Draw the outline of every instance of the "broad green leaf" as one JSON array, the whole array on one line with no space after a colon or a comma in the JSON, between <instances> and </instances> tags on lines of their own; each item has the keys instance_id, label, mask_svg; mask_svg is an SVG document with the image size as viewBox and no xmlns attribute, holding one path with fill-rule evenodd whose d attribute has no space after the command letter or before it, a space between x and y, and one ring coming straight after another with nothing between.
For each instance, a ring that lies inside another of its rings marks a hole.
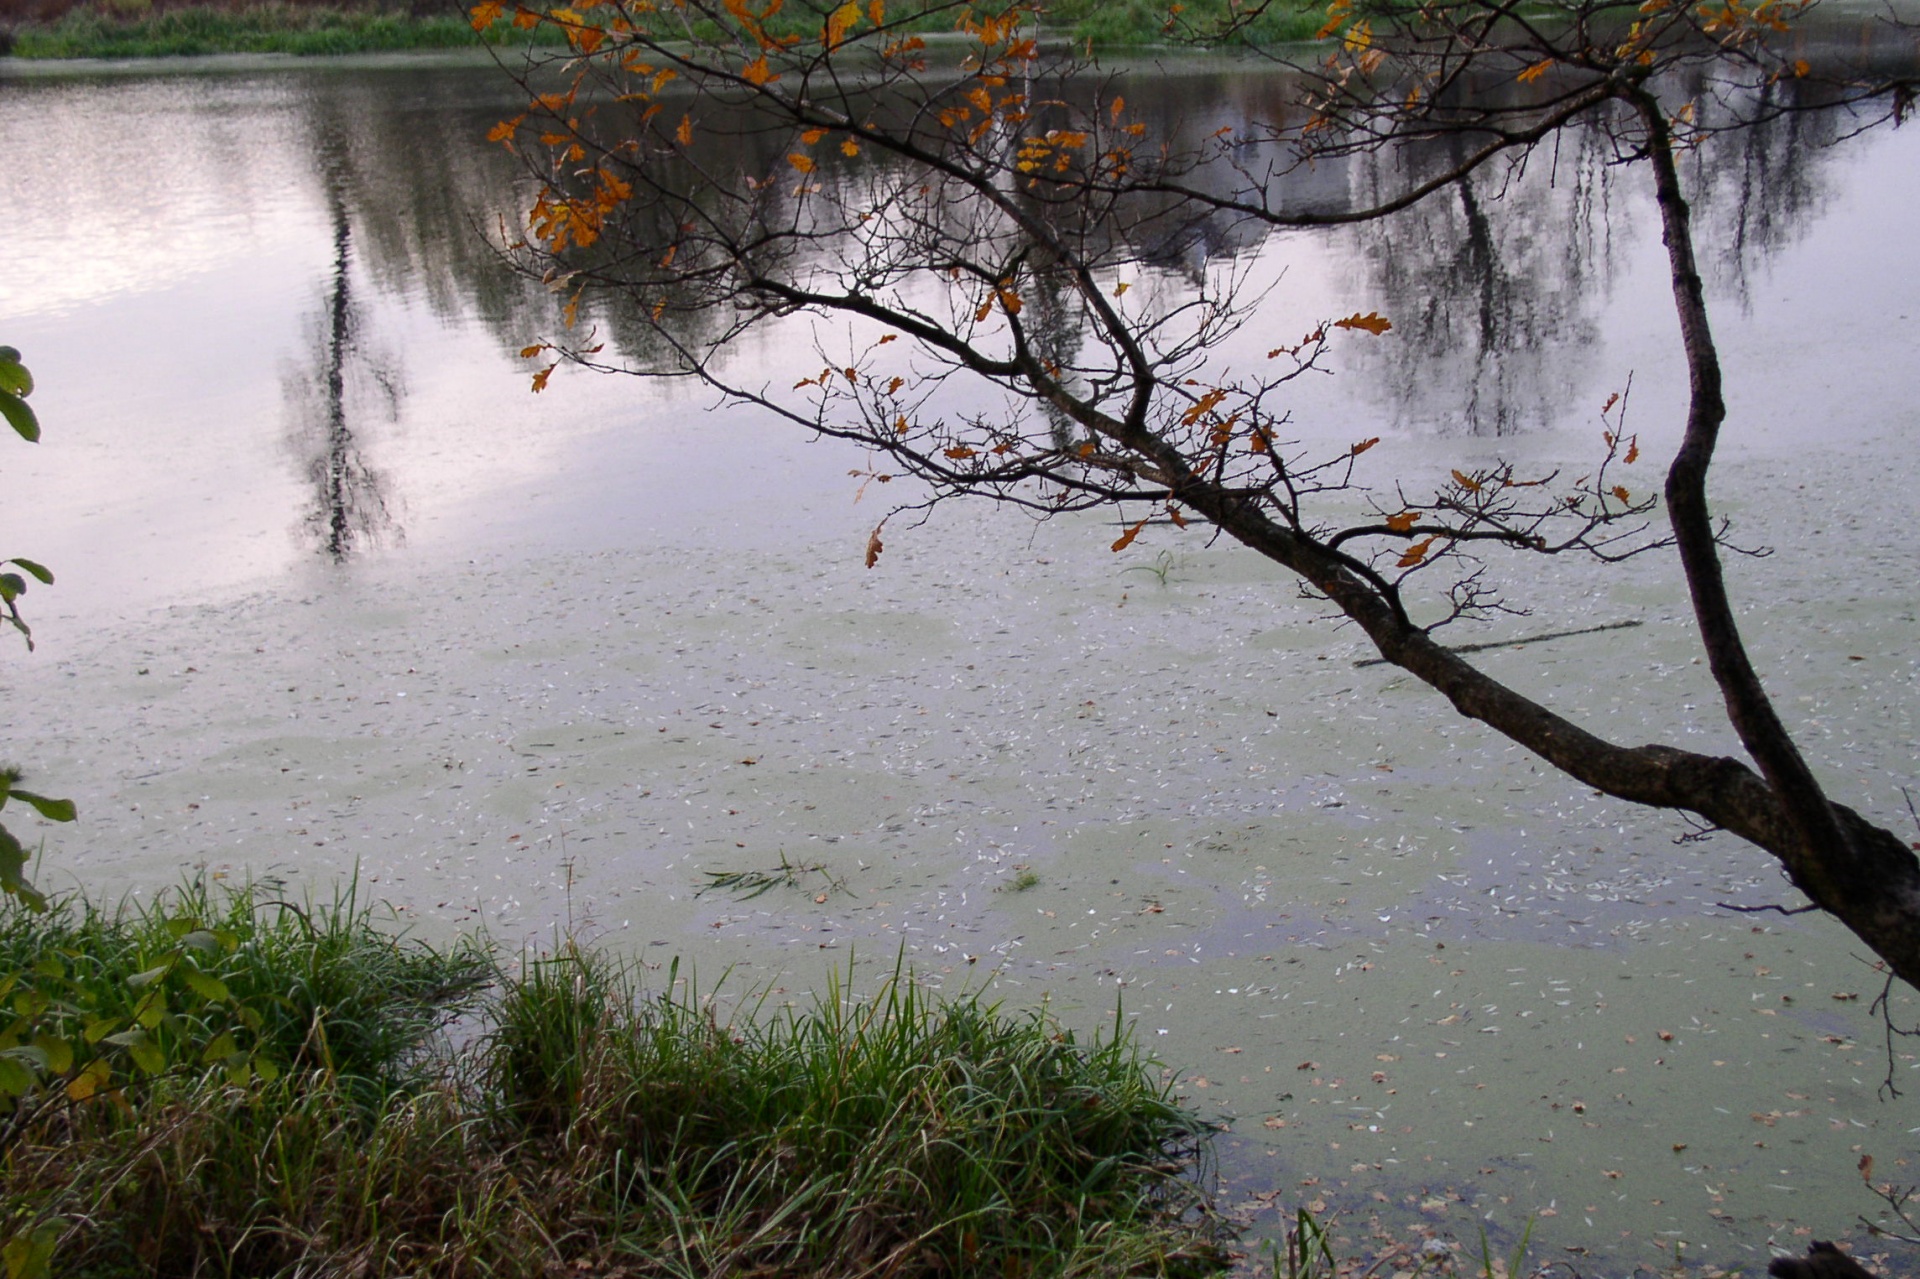
<instances>
[{"instance_id":1,"label":"broad green leaf","mask_svg":"<svg viewBox=\"0 0 1920 1279\"><path fill-rule=\"evenodd\" d=\"M0 890L13 895L31 910L37 913L46 911L46 899L24 877L24 868L28 859L25 849L4 825L0 825ZM0 806L4 805L6 794L0 789Z\"/></svg>"},{"instance_id":2,"label":"broad green leaf","mask_svg":"<svg viewBox=\"0 0 1920 1279\"><path fill-rule=\"evenodd\" d=\"M143 1035L137 1042L127 1045L129 1053L137 1066L144 1072L150 1075L158 1075L166 1070L166 1057L160 1046L150 1037Z\"/></svg>"},{"instance_id":3,"label":"broad green leaf","mask_svg":"<svg viewBox=\"0 0 1920 1279\"><path fill-rule=\"evenodd\" d=\"M121 1018L101 1018L87 1024L83 1030L82 1035L85 1042L90 1045L95 1045L112 1033L121 1022Z\"/></svg>"},{"instance_id":4,"label":"broad green leaf","mask_svg":"<svg viewBox=\"0 0 1920 1279\"><path fill-rule=\"evenodd\" d=\"M4 1262L7 1279L52 1279L51 1261L61 1236L60 1222L50 1221L40 1223L30 1232L17 1233L0 1246L0 1261Z\"/></svg>"},{"instance_id":5,"label":"broad green leaf","mask_svg":"<svg viewBox=\"0 0 1920 1279\"><path fill-rule=\"evenodd\" d=\"M185 946L208 953L217 953L221 948L218 938L210 931L203 929L196 929L181 937L180 941Z\"/></svg>"},{"instance_id":6,"label":"broad green leaf","mask_svg":"<svg viewBox=\"0 0 1920 1279\"><path fill-rule=\"evenodd\" d=\"M206 1047L201 1056L201 1063L206 1064L224 1062L241 1055L233 1035L229 1032L218 1036Z\"/></svg>"},{"instance_id":7,"label":"broad green leaf","mask_svg":"<svg viewBox=\"0 0 1920 1279\"><path fill-rule=\"evenodd\" d=\"M36 1044L14 1046L0 1053L0 1058L18 1061L25 1064L38 1073L45 1073L51 1069L51 1062L46 1051Z\"/></svg>"},{"instance_id":8,"label":"broad green leaf","mask_svg":"<svg viewBox=\"0 0 1920 1279\"><path fill-rule=\"evenodd\" d=\"M226 1002L230 997L228 989L220 980L189 966L182 966L181 975L186 984L193 992L209 1002L216 1003Z\"/></svg>"},{"instance_id":9,"label":"broad green leaf","mask_svg":"<svg viewBox=\"0 0 1920 1279\"><path fill-rule=\"evenodd\" d=\"M10 603L26 591L25 579L21 575L13 573L0 573L0 600Z\"/></svg>"},{"instance_id":10,"label":"broad green leaf","mask_svg":"<svg viewBox=\"0 0 1920 1279\"><path fill-rule=\"evenodd\" d=\"M20 557L12 557L11 562L44 584L51 585L54 581L54 575L50 570L36 561Z\"/></svg>"},{"instance_id":11,"label":"broad green leaf","mask_svg":"<svg viewBox=\"0 0 1920 1279\"><path fill-rule=\"evenodd\" d=\"M20 991L14 998L13 1007L18 1014L25 1018L36 1018L42 1016L51 1006L52 1000L49 995L41 991L29 989Z\"/></svg>"},{"instance_id":12,"label":"broad green leaf","mask_svg":"<svg viewBox=\"0 0 1920 1279\"><path fill-rule=\"evenodd\" d=\"M48 1070L53 1073L63 1075L70 1071L73 1065L74 1055L71 1044L64 1038L49 1034L43 1034L36 1037L34 1044L44 1055Z\"/></svg>"},{"instance_id":13,"label":"broad green leaf","mask_svg":"<svg viewBox=\"0 0 1920 1279\"><path fill-rule=\"evenodd\" d=\"M103 1058L96 1058L68 1083L66 1091L70 1101L81 1102L88 1100L107 1084L111 1076L111 1065Z\"/></svg>"},{"instance_id":14,"label":"broad green leaf","mask_svg":"<svg viewBox=\"0 0 1920 1279\"><path fill-rule=\"evenodd\" d=\"M0 347L0 390L21 397L29 396L34 389L31 375L21 362L20 353L13 347Z\"/></svg>"},{"instance_id":15,"label":"broad green leaf","mask_svg":"<svg viewBox=\"0 0 1920 1279\"><path fill-rule=\"evenodd\" d=\"M28 802L42 817L55 822L71 822L76 819L77 809L73 801L66 799L52 799L29 791L14 789L10 796Z\"/></svg>"},{"instance_id":16,"label":"broad green leaf","mask_svg":"<svg viewBox=\"0 0 1920 1279\"><path fill-rule=\"evenodd\" d=\"M41 433L37 418L23 399L8 391L0 390L0 413L18 434L28 442L38 442Z\"/></svg>"},{"instance_id":17,"label":"broad green leaf","mask_svg":"<svg viewBox=\"0 0 1920 1279\"><path fill-rule=\"evenodd\" d=\"M133 975L125 979L128 987L135 990L141 990L164 978L173 966L171 961Z\"/></svg>"},{"instance_id":18,"label":"broad green leaf","mask_svg":"<svg viewBox=\"0 0 1920 1279\"><path fill-rule=\"evenodd\" d=\"M0 1096L19 1097L26 1095L34 1086L35 1080L33 1075L24 1064L9 1055L0 1055Z\"/></svg>"},{"instance_id":19,"label":"broad green leaf","mask_svg":"<svg viewBox=\"0 0 1920 1279\"><path fill-rule=\"evenodd\" d=\"M66 967L57 955L43 954L34 964L32 970L36 975L58 981L66 976Z\"/></svg>"},{"instance_id":20,"label":"broad green leaf","mask_svg":"<svg viewBox=\"0 0 1920 1279\"><path fill-rule=\"evenodd\" d=\"M259 1056L253 1059L253 1069L262 1082L270 1084L280 1076L280 1069L271 1059L264 1056Z\"/></svg>"}]
</instances>

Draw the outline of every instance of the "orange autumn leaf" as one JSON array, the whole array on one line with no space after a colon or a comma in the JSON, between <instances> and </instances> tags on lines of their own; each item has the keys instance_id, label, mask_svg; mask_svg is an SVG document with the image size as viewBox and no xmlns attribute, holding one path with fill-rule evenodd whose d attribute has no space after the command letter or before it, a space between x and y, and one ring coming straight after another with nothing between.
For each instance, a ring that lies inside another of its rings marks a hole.
<instances>
[{"instance_id":1,"label":"orange autumn leaf","mask_svg":"<svg viewBox=\"0 0 1920 1279\"><path fill-rule=\"evenodd\" d=\"M1380 437L1371 437L1353 445L1350 450L1350 456L1357 456L1372 448L1380 442Z\"/></svg>"},{"instance_id":2,"label":"orange autumn leaf","mask_svg":"<svg viewBox=\"0 0 1920 1279\"><path fill-rule=\"evenodd\" d=\"M1123 96L1116 96L1110 106L1110 119L1117 122L1124 110L1125 100Z\"/></svg>"},{"instance_id":3,"label":"orange autumn leaf","mask_svg":"<svg viewBox=\"0 0 1920 1279\"><path fill-rule=\"evenodd\" d=\"M1190 522L1183 515L1175 504L1169 503L1166 508L1169 519L1178 529L1184 529L1188 527Z\"/></svg>"},{"instance_id":4,"label":"orange autumn leaf","mask_svg":"<svg viewBox=\"0 0 1920 1279\"><path fill-rule=\"evenodd\" d=\"M1376 312L1370 312L1364 315L1357 313L1347 318L1335 321L1333 327L1348 330L1361 330L1377 336L1385 334L1392 328L1391 322Z\"/></svg>"},{"instance_id":5,"label":"orange autumn leaf","mask_svg":"<svg viewBox=\"0 0 1920 1279\"><path fill-rule=\"evenodd\" d=\"M811 157L796 152L788 154L787 159L792 167L802 174L811 174L815 167L815 163Z\"/></svg>"},{"instance_id":6,"label":"orange autumn leaf","mask_svg":"<svg viewBox=\"0 0 1920 1279\"><path fill-rule=\"evenodd\" d=\"M777 73L773 72L768 64L766 56L762 54L759 58L743 67L741 73L742 78L755 87L762 87L779 78Z\"/></svg>"},{"instance_id":7,"label":"orange autumn leaf","mask_svg":"<svg viewBox=\"0 0 1920 1279\"><path fill-rule=\"evenodd\" d=\"M1117 540L1113 542L1110 549L1116 553L1123 551L1132 543L1148 521L1143 519L1127 528Z\"/></svg>"},{"instance_id":8,"label":"orange autumn leaf","mask_svg":"<svg viewBox=\"0 0 1920 1279\"><path fill-rule=\"evenodd\" d=\"M1623 459L1624 463L1630 465L1637 461L1640 451L1637 442L1637 436L1630 442L1628 450Z\"/></svg>"},{"instance_id":9,"label":"orange autumn leaf","mask_svg":"<svg viewBox=\"0 0 1920 1279\"><path fill-rule=\"evenodd\" d=\"M878 27L884 24L885 16L885 7L884 0L869 0L868 11L869 20L874 26Z\"/></svg>"},{"instance_id":10,"label":"orange autumn leaf","mask_svg":"<svg viewBox=\"0 0 1920 1279\"><path fill-rule=\"evenodd\" d=\"M840 151L845 156L851 158L859 155L859 145L855 139L848 137L841 142Z\"/></svg>"},{"instance_id":11,"label":"orange autumn leaf","mask_svg":"<svg viewBox=\"0 0 1920 1279\"><path fill-rule=\"evenodd\" d=\"M991 313L992 307L990 301L981 303L977 309L974 317L976 323L984 322Z\"/></svg>"},{"instance_id":12,"label":"orange autumn leaf","mask_svg":"<svg viewBox=\"0 0 1920 1279\"><path fill-rule=\"evenodd\" d=\"M823 128L813 128L802 133L801 137L804 144L810 146L816 144L829 132Z\"/></svg>"},{"instance_id":13,"label":"orange autumn leaf","mask_svg":"<svg viewBox=\"0 0 1920 1279\"><path fill-rule=\"evenodd\" d=\"M1518 73L1516 79L1521 83L1530 83L1540 78L1553 64L1553 59L1544 59L1528 66Z\"/></svg>"},{"instance_id":14,"label":"orange autumn leaf","mask_svg":"<svg viewBox=\"0 0 1920 1279\"><path fill-rule=\"evenodd\" d=\"M1121 282L1116 285L1113 296L1117 298L1124 295L1128 291L1131 286L1129 282Z\"/></svg>"},{"instance_id":15,"label":"orange autumn leaf","mask_svg":"<svg viewBox=\"0 0 1920 1279\"><path fill-rule=\"evenodd\" d=\"M683 115L675 134L676 139L680 145L685 146L691 145L693 137L690 115Z\"/></svg>"},{"instance_id":16,"label":"orange autumn leaf","mask_svg":"<svg viewBox=\"0 0 1920 1279\"><path fill-rule=\"evenodd\" d=\"M846 2L832 12L826 22L822 43L829 52L836 49L845 42L847 35L860 17L860 7L857 0L846 0Z\"/></svg>"},{"instance_id":17,"label":"orange autumn leaf","mask_svg":"<svg viewBox=\"0 0 1920 1279\"><path fill-rule=\"evenodd\" d=\"M1405 533L1412 529L1418 518L1417 512L1409 510L1386 518L1385 522L1388 529L1396 533Z\"/></svg>"},{"instance_id":18,"label":"orange autumn leaf","mask_svg":"<svg viewBox=\"0 0 1920 1279\"><path fill-rule=\"evenodd\" d=\"M558 363L547 366L533 375L530 388L536 393L543 392L551 375Z\"/></svg>"},{"instance_id":19,"label":"orange autumn leaf","mask_svg":"<svg viewBox=\"0 0 1920 1279\"><path fill-rule=\"evenodd\" d=\"M527 346L521 349L520 354L521 358L532 358L549 349L547 344L542 343Z\"/></svg>"},{"instance_id":20,"label":"orange autumn leaf","mask_svg":"<svg viewBox=\"0 0 1920 1279\"><path fill-rule=\"evenodd\" d=\"M956 445L943 450L943 455L949 459L958 460L965 460L976 456L976 450L964 445Z\"/></svg>"},{"instance_id":21,"label":"orange autumn leaf","mask_svg":"<svg viewBox=\"0 0 1920 1279\"><path fill-rule=\"evenodd\" d=\"M1421 563L1438 537L1428 537L1422 541L1409 546L1398 560L1398 567L1405 568L1411 568Z\"/></svg>"},{"instance_id":22,"label":"orange autumn leaf","mask_svg":"<svg viewBox=\"0 0 1920 1279\"><path fill-rule=\"evenodd\" d=\"M1453 469L1451 473L1453 478L1462 489L1471 492L1479 492L1482 488L1482 483L1457 469Z\"/></svg>"},{"instance_id":23,"label":"orange autumn leaf","mask_svg":"<svg viewBox=\"0 0 1920 1279\"><path fill-rule=\"evenodd\" d=\"M1334 34L1345 22L1351 7L1351 0L1334 0L1327 9L1328 19L1315 35L1315 39L1325 39Z\"/></svg>"},{"instance_id":24,"label":"orange autumn leaf","mask_svg":"<svg viewBox=\"0 0 1920 1279\"><path fill-rule=\"evenodd\" d=\"M1618 500L1623 503L1627 503L1631 500L1629 490L1623 486L1616 485L1611 491L1611 494Z\"/></svg>"},{"instance_id":25,"label":"orange autumn leaf","mask_svg":"<svg viewBox=\"0 0 1920 1279\"><path fill-rule=\"evenodd\" d=\"M869 569L873 568L884 549L884 544L880 535L886 522L884 518L873 530L870 535L865 554L865 567Z\"/></svg>"},{"instance_id":26,"label":"orange autumn leaf","mask_svg":"<svg viewBox=\"0 0 1920 1279\"><path fill-rule=\"evenodd\" d=\"M475 31L483 31L497 21L504 11L504 3L500 0L485 0L471 9L471 25Z\"/></svg>"},{"instance_id":27,"label":"orange autumn leaf","mask_svg":"<svg viewBox=\"0 0 1920 1279\"><path fill-rule=\"evenodd\" d=\"M1220 388L1214 388L1202 396L1182 414L1180 421L1182 426L1190 426L1219 405L1227 396L1227 392Z\"/></svg>"}]
</instances>

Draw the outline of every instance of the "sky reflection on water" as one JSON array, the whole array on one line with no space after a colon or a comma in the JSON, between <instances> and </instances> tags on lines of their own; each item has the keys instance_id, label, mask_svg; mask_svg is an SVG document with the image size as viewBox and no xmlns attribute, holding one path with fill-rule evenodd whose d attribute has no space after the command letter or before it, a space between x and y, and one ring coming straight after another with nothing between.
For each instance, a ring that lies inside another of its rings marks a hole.
<instances>
[{"instance_id":1,"label":"sky reflection on water","mask_svg":"<svg viewBox=\"0 0 1920 1279\"><path fill-rule=\"evenodd\" d=\"M698 414L699 394L564 373L537 399L514 352L554 323L546 292L501 270L487 240L525 199L513 158L480 138L515 95L489 67L380 63L156 75L12 77L0 97L0 122L21 144L1 207L13 264L0 292L9 334L38 372L48 442L11 464L17 517L33 529L37 553L67 570L53 613L137 607L276 574L303 556L410 545L415 553L488 547L492 527L520 540L624 526L765 524L770 499L844 480L843 455ZM1636 177L1612 169L1598 136L1586 132L1518 173L1496 172L1392 222L1324 235L1256 235L1232 226L1169 245L1157 287L1177 289L1196 272L1234 270L1270 294L1257 323L1219 352L1225 364L1257 358L1272 339L1353 310L1379 310L1396 321L1393 338L1344 350L1339 375L1299 386L1294 425L1307 438L1391 429L1486 438L1594 427L1598 402L1633 374L1641 429L1667 430L1680 396L1652 214ZM1829 146L1842 125L1793 116L1697 155L1707 261L1732 377L1735 445L1831 443L1866 430L1909 391L1920 267L1886 250L1911 241L1899 221L1920 195L1913 138L1888 132ZM1169 76L1133 75L1128 99L1157 132L1200 136L1220 121L1280 109L1286 86L1269 71L1186 67ZM1317 205L1391 182L1394 161L1378 158L1293 178L1287 200ZM799 322L735 357L779 378L815 362ZM1830 389L1844 384L1854 402L1847 420L1832 422ZM617 347L636 330L600 314ZM762 485L721 478L766 470Z\"/></svg>"}]
</instances>

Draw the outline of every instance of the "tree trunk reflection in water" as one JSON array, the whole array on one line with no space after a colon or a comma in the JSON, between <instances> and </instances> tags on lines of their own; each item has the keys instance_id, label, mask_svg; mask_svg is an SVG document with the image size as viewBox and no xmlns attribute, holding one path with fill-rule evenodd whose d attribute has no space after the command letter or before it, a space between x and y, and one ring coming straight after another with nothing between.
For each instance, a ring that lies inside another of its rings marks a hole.
<instances>
[{"instance_id":1,"label":"tree trunk reflection in water","mask_svg":"<svg viewBox=\"0 0 1920 1279\"><path fill-rule=\"evenodd\" d=\"M389 502L385 477L368 464L354 426L354 406L364 401L373 413L397 421L402 391L397 360L363 341L365 319L353 296L352 222L339 179L333 148L324 137L320 148L333 248L331 275L310 365L290 372L284 380L287 408L294 423L293 442L304 457L303 468L314 492L303 525L326 557L339 563L387 538L398 540L401 532Z\"/></svg>"}]
</instances>

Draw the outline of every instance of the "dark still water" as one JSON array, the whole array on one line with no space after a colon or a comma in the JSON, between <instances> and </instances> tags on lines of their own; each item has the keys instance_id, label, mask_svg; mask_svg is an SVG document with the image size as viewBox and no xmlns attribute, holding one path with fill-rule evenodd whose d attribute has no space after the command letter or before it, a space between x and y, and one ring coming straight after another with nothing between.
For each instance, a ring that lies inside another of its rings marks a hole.
<instances>
[{"instance_id":1,"label":"dark still water","mask_svg":"<svg viewBox=\"0 0 1920 1279\"><path fill-rule=\"evenodd\" d=\"M1602 1274L1689 1257L1754 1264L1877 1210L1854 1171L1863 1152L1912 1181L1920 1085L1883 1104L1872 980L1837 927L1722 910L1781 899L1777 870L1730 839L1676 845L1679 825L1557 780L1367 655L1250 555L1153 527L1122 557L1106 524L949 506L920 526L891 523L880 568L860 565L877 498L857 499L861 458L680 387L563 371L537 396L518 351L555 326L554 297L502 269L491 246L526 201L514 159L483 136L521 103L495 67L420 59L1 72L0 339L26 354L46 441L4 444L4 550L49 562L61 581L27 597L41 651L4 650L10 750L82 807L82 821L47 833L45 882L148 893L188 872L276 876L323 894L352 872L429 937L482 925L509 946L569 925L640 954L801 989L850 952L1051 1005L1082 1027L1124 1009L1195 1105L1233 1125L1224 1152L1236 1209L1269 1233L1299 1204L1477 1245L1479 1227ZM1792 115L1689 155L1732 411L1714 493L1742 537L1777 554L1731 565L1762 669L1837 794L1897 830L1920 767L1920 449L1920 134ZM1317 236L1210 225L1161 245L1136 284L1172 296L1228 272L1268 299L1219 360L1243 365L1330 317L1379 310L1395 329L1299 387L1293 424L1305 439L1387 438L1368 458L1411 480L1504 455L1528 466L1585 466L1597 452L1600 403L1629 378L1648 468L1671 448L1683 393L1649 192L1589 134L1388 223ZM1629 621L1638 626L1487 655L1490 668L1616 738L1729 750L1672 564L1650 556L1617 571L1526 563L1507 584L1542 611L1466 638ZM1196 138L1287 108L1288 85L1269 70L1192 62L1128 71L1128 106L1156 132ZM730 354L776 387L819 371L813 332L797 319ZM1280 198L1333 208L1395 179L1387 158L1299 176ZM777 866L782 858L824 867L808 892L692 897L710 872ZM654 356L616 310L590 317L635 366ZM778 159L746 150L702 157L757 172Z\"/></svg>"}]
</instances>

